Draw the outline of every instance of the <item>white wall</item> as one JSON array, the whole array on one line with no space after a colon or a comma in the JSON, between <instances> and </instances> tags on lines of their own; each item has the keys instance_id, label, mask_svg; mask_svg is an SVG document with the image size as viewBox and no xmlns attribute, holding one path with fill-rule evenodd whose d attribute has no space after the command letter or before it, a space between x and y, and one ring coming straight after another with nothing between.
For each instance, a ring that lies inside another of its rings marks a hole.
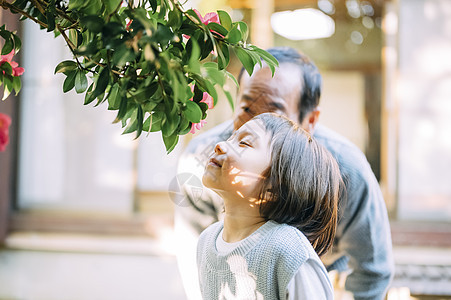
<instances>
[{"instance_id":1,"label":"white wall","mask_svg":"<svg viewBox=\"0 0 451 300\"><path fill-rule=\"evenodd\" d=\"M399 187L398 218L409 220L413 219L420 220L447 221L451 220L451 0L401 0L399 4L399 21L398 44L399 77L396 95L399 107L399 126L398 179Z\"/></svg>"},{"instance_id":2,"label":"white wall","mask_svg":"<svg viewBox=\"0 0 451 300\"><path fill-rule=\"evenodd\" d=\"M331 128L342 135L346 137L360 148L364 152L368 137L368 131L367 122L365 118L364 79L360 73L354 72L321 72L323 77L322 91L320 103L321 114L320 115L320 122Z\"/></svg>"}]
</instances>

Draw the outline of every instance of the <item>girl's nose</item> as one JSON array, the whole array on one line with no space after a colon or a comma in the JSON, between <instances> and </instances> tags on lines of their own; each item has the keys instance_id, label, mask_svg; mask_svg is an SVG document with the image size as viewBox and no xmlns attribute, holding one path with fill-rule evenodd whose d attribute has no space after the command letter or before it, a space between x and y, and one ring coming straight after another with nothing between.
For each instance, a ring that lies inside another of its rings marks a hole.
<instances>
[{"instance_id":1,"label":"girl's nose","mask_svg":"<svg viewBox=\"0 0 451 300\"><path fill-rule=\"evenodd\" d=\"M218 154L222 154L226 153L226 147L225 142L220 142L218 143L217 143L214 149L215 153Z\"/></svg>"}]
</instances>

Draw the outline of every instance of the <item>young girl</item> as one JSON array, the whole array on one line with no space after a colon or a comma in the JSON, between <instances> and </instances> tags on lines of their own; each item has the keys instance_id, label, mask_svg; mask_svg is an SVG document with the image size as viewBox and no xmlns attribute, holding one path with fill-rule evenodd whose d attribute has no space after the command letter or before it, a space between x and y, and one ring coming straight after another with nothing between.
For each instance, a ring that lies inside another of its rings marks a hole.
<instances>
[{"instance_id":1,"label":"young girl","mask_svg":"<svg viewBox=\"0 0 451 300\"><path fill-rule=\"evenodd\" d=\"M214 190L224 199L225 219L210 226L200 236L198 246L198 263L201 292L204 300L241 299L333 299L333 289L326 270L319 257L327 251L333 242L337 220L337 202L341 181L338 165L329 153L305 131L286 118L270 113L264 113L251 120L238 129L227 141L218 143L206 167L203 179L204 185Z\"/></svg>"}]
</instances>

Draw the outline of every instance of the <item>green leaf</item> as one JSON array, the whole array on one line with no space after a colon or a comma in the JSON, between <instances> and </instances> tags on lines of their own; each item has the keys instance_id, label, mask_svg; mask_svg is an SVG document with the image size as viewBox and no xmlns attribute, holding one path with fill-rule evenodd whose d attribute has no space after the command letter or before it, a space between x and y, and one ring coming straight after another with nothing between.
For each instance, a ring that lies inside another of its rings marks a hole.
<instances>
[{"instance_id":1,"label":"green leaf","mask_svg":"<svg viewBox=\"0 0 451 300\"><path fill-rule=\"evenodd\" d=\"M172 134L174 135L168 136L163 135L163 141L165 145L167 153L168 154L174 149L178 142L179 136L176 134Z\"/></svg>"},{"instance_id":2,"label":"green leaf","mask_svg":"<svg viewBox=\"0 0 451 300\"><path fill-rule=\"evenodd\" d=\"M125 44L121 44L121 45L117 47L114 51L112 59L113 63L120 67L124 66L127 62L133 61L135 59L136 55L133 51L126 47Z\"/></svg>"},{"instance_id":3,"label":"green leaf","mask_svg":"<svg viewBox=\"0 0 451 300\"><path fill-rule=\"evenodd\" d=\"M182 22L182 18L181 13L178 9L173 9L175 10L171 10L168 15L168 21L167 25L173 28L180 28Z\"/></svg>"},{"instance_id":4,"label":"green leaf","mask_svg":"<svg viewBox=\"0 0 451 300\"><path fill-rule=\"evenodd\" d=\"M213 99L214 105L216 106L218 99L218 95L216 90L211 82L207 79L204 81L208 94L210 94Z\"/></svg>"},{"instance_id":5,"label":"green leaf","mask_svg":"<svg viewBox=\"0 0 451 300\"><path fill-rule=\"evenodd\" d=\"M195 123L199 123L201 119L202 115L202 112L199 106L195 102L191 101L187 101L183 112L186 117L190 122Z\"/></svg>"},{"instance_id":6,"label":"green leaf","mask_svg":"<svg viewBox=\"0 0 451 300\"><path fill-rule=\"evenodd\" d=\"M158 18L161 20L163 20L165 17L167 10L167 2L163 1L160 1L160 10L158 14Z\"/></svg>"},{"instance_id":7,"label":"green leaf","mask_svg":"<svg viewBox=\"0 0 451 300\"><path fill-rule=\"evenodd\" d=\"M104 23L103 19L97 16L93 15L88 15L90 16L81 17L80 20L81 25L85 27L89 30L95 33L97 33L101 32L103 27ZM91 1L93 0L89 0Z\"/></svg>"},{"instance_id":8,"label":"green leaf","mask_svg":"<svg viewBox=\"0 0 451 300\"><path fill-rule=\"evenodd\" d=\"M221 70L225 69L228 66L230 59L229 49L227 44L222 42L219 42L218 45L219 46L217 50L218 50L218 68Z\"/></svg>"},{"instance_id":9,"label":"green leaf","mask_svg":"<svg viewBox=\"0 0 451 300\"><path fill-rule=\"evenodd\" d=\"M67 76L63 84L63 92L65 93L69 91L74 88L75 84L75 78L77 73L76 71L73 71L66 73Z\"/></svg>"},{"instance_id":10,"label":"green leaf","mask_svg":"<svg viewBox=\"0 0 451 300\"><path fill-rule=\"evenodd\" d=\"M69 9L72 10L77 10L77 11L79 10L85 5L84 0L70 0L68 6Z\"/></svg>"},{"instance_id":11,"label":"green leaf","mask_svg":"<svg viewBox=\"0 0 451 300\"><path fill-rule=\"evenodd\" d=\"M12 76L12 67L9 62L4 62L4 63L0 65L0 70L4 72L5 76L6 75Z\"/></svg>"},{"instance_id":12,"label":"green leaf","mask_svg":"<svg viewBox=\"0 0 451 300\"><path fill-rule=\"evenodd\" d=\"M239 84L237 80L230 72L227 71L225 72L228 78L232 80L237 88L239 88Z\"/></svg>"},{"instance_id":13,"label":"green leaf","mask_svg":"<svg viewBox=\"0 0 451 300\"><path fill-rule=\"evenodd\" d=\"M54 74L59 73L65 73L69 71L73 71L73 70L77 69L77 63L73 61L67 60L58 64L55 69Z\"/></svg>"},{"instance_id":14,"label":"green leaf","mask_svg":"<svg viewBox=\"0 0 451 300\"><path fill-rule=\"evenodd\" d=\"M234 25L233 27L225 37L230 43L234 44L239 42L242 38L242 34L239 29L238 31L237 25Z\"/></svg>"},{"instance_id":15,"label":"green leaf","mask_svg":"<svg viewBox=\"0 0 451 300\"><path fill-rule=\"evenodd\" d=\"M14 40L11 38L7 38L9 39L5 39L5 43L2 49L1 54L2 55L6 55L10 53L13 50L14 46Z\"/></svg>"},{"instance_id":16,"label":"green leaf","mask_svg":"<svg viewBox=\"0 0 451 300\"><path fill-rule=\"evenodd\" d=\"M179 89L180 87L179 95L180 95L179 99L182 103L186 103L192 96L192 93L188 84L185 76L184 73L178 72L176 72L177 77L180 84Z\"/></svg>"},{"instance_id":17,"label":"green leaf","mask_svg":"<svg viewBox=\"0 0 451 300\"><path fill-rule=\"evenodd\" d=\"M136 28L136 26L141 26L142 24L146 30L150 30L154 31L155 27L154 18L150 19L149 19L147 11L142 7L138 7L133 10L132 14L129 15L130 19L140 21L138 22L132 22L131 27L132 29ZM141 30L142 27L136 29Z\"/></svg>"},{"instance_id":18,"label":"green leaf","mask_svg":"<svg viewBox=\"0 0 451 300\"><path fill-rule=\"evenodd\" d=\"M138 106L137 115L137 134L135 138L135 139L139 137L142 132L143 126L143 121L144 115L143 110L141 106L141 105Z\"/></svg>"},{"instance_id":19,"label":"green leaf","mask_svg":"<svg viewBox=\"0 0 451 300\"><path fill-rule=\"evenodd\" d=\"M252 59L254 64L258 63L260 66L261 67L262 67L262 63L261 59L262 60L260 56L255 52L250 50L245 49L246 53L250 55Z\"/></svg>"},{"instance_id":20,"label":"green leaf","mask_svg":"<svg viewBox=\"0 0 451 300\"><path fill-rule=\"evenodd\" d=\"M159 96L161 93L161 91L159 83L157 81L153 81L150 85L146 87L146 97L149 99L153 97L153 96L158 94Z\"/></svg>"},{"instance_id":21,"label":"green leaf","mask_svg":"<svg viewBox=\"0 0 451 300\"><path fill-rule=\"evenodd\" d=\"M198 105L200 106L202 113L202 118L200 119L205 119L207 116L206 111L208 110L208 106L207 104L203 102L199 102Z\"/></svg>"},{"instance_id":22,"label":"green leaf","mask_svg":"<svg viewBox=\"0 0 451 300\"><path fill-rule=\"evenodd\" d=\"M276 65L277 66L279 66L279 63L276 58L266 51L259 48L253 45L250 48L258 54L267 64L270 68L272 72L272 75L274 75Z\"/></svg>"},{"instance_id":23,"label":"green leaf","mask_svg":"<svg viewBox=\"0 0 451 300\"><path fill-rule=\"evenodd\" d=\"M127 108L126 112L121 121L121 125L123 128L127 126L127 123L128 125L132 124L129 122L129 123L126 122L130 119L132 121L135 119L136 115L136 109L135 111L136 106L132 103L128 102L130 103L127 103Z\"/></svg>"},{"instance_id":24,"label":"green leaf","mask_svg":"<svg viewBox=\"0 0 451 300\"><path fill-rule=\"evenodd\" d=\"M20 51L22 43L21 44L21 40L17 35L13 34L14 46L15 52L16 54Z\"/></svg>"},{"instance_id":25,"label":"green leaf","mask_svg":"<svg viewBox=\"0 0 451 300\"><path fill-rule=\"evenodd\" d=\"M115 83L112 87L109 93L108 97L108 101L109 107L108 105L108 110L115 110L119 109L121 97L119 95L119 84L117 83Z\"/></svg>"},{"instance_id":26,"label":"green leaf","mask_svg":"<svg viewBox=\"0 0 451 300\"><path fill-rule=\"evenodd\" d=\"M150 4L152 9L152 12L155 13L157 8L157 0L150 0Z\"/></svg>"},{"instance_id":27,"label":"green leaf","mask_svg":"<svg viewBox=\"0 0 451 300\"><path fill-rule=\"evenodd\" d=\"M4 92L2 100L5 100L10 94L13 88L13 83L9 77L8 76L4 76L3 78L4 88Z\"/></svg>"},{"instance_id":28,"label":"green leaf","mask_svg":"<svg viewBox=\"0 0 451 300\"><path fill-rule=\"evenodd\" d=\"M234 110L234 101L232 96L231 93L225 90L224 89L224 94L225 94L232 109L233 112Z\"/></svg>"},{"instance_id":29,"label":"green leaf","mask_svg":"<svg viewBox=\"0 0 451 300\"><path fill-rule=\"evenodd\" d=\"M183 135L187 133L191 130L191 125L188 119L183 117L182 117L179 125L178 132L179 135Z\"/></svg>"},{"instance_id":30,"label":"green leaf","mask_svg":"<svg viewBox=\"0 0 451 300\"><path fill-rule=\"evenodd\" d=\"M206 70L208 77L214 80L215 83L221 85L219 86L223 86L225 83L225 78L224 73L223 71L219 71L218 68L217 64L212 62L210 62L203 65L205 70Z\"/></svg>"},{"instance_id":31,"label":"green leaf","mask_svg":"<svg viewBox=\"0 0 451 300\"><path fill-rule=\"evenodd\" d=\"M122 0L102 0L103 3L106 9L106 12L109 14L113 13L118 7L121 4Z\"/></svg>"},{"instance_id":32,"label":"green leaf","mask_svg":"<svg viewBox=\"0 0 451 300\"><path fill-rule=\"evenodd\" d=\"M124 95L120 95L121 101L120 99L120 104L118 113L115 120L114 119L113 123L117 123L117 122L121 121L127 112L128 100L126 96Z\"/></svg>"},{"instance_id":33,"label":"green leaf","mask_svg":"<svg viewBox=\"0 0 451 300\"><path fill-rule=\"evenodd\" d=\"M85 74L84 71L80 70L77 70L75 78L75 89L78 94L85 92L88 86L88 82Z\"/></svg>"},{"instance_id":34,"label":"green leaf","mask_svg":"<svg viewBox=\"0 0 451 300\"><path fill-rule=\"evenodd\" d=\"M132 112L130 116L130 120L127 126L123 132L122 134L127 134L136 131L137 133L135 139L139 137L142 131L143 125L143 112L142 108L139 104L136 108L134 107L132 108ZM128 113L131 113L130 109ZM124 119L127 118L126 116Z\"/></svg>"},{"instance_id":35,"label":"green leaf","mask_svg":"<svg viewBox=\"0 0 451 300\"><path fill-rule=\"evenodd\" d=\"M273 65L278 66L279 64L279 63L275 57L268 52L256 46L252 45L250 48L254 51L258 53L265 61L266 62L272 63Z\"/></svg>"},{"instance_id":36,"label":"green leaf","mask_svg":"<svg viewBox=\"0 0 451 300\"><path fill-rule=\"evenodd\" d=\"M130 120L128 124L124 130L122 134L127 134L132 132L136 130L137 128L137 110L133 109L130 116ZM126 117L122 120L124 121L127 117ZM127 112L130 113L130 112L131 111Z\"/></svg>"},{"instance_id":37,"label":"green leaf","mask_svg":"<svg viewBox=\"0 0 451 300\"><path fill-rule=\"evenodd\" d=\"M163 118L163 113L158 111L157 111L153 113L152 113L146 120L143 125L143 131L149 132L153 132L160 131L161 129L161 122ZM152 124L151 126L149 125Z\"/></svg>"},{"instance_id":38,"label":"green leaf","mask_svg":"<svg viewBox=\"0 0 451 300\"><path fill-rule=\"evenodd\" d=\"M49 9L46 12L47 26L48 24L47 31L48 32L50 32L54 30L55 28L55 16L53 12ZM51 7L50 4L49 7Z\"/></svg>"},{"instance_id":39,"label":"green leaf","mask_svg":"<svg viewBox=\"0 0 451 300\"><path fill-rule=\"evenodd\" d=\"M16 76L17 77L13 77L13 79L12 86L15 91L15 92L16 97L21 89L21 82L20 77Z\"/></svg>"},{"instance_id":40,"label":"green leaf","mask_svg":"<svg viewBox=\"0 0 451 300\"><path fill-rule=\"evenodd\" d=\"M105 92L106 87L108 86L110 75L109 69L106 67L102 69L98 77L96 82L96 86L93 92L94 98L99 96L100 95Z\"/></svg>"},{"instance_id":41,"label":"green leaf","mask_svg":"<svg viewBox=\"0 0 451 300\"><path fill-rule=\"evenodd\" d=\"M173 134L177 128L179 124L180 120L180 117L181 116L177 115L169 118L168 119L168 115L162 122L162 134L165 136L169 136Z\"/></svg>"},{"instance_id":42,"label":"green leaf","mask_svg":"<svg viewBox=\"0 0 451 300\"><path fill-rule=\"evenodd\" d=\"M200 20L198 15L195 13L193 9L190 9L186 11L186 13L198 21L198 24L202 24L201 20Z\"/></svg>"},{"instance_id":43,"label":"green leaf","mask_svg":"<svg viewBox=\"0 0 451 300\"><path fill-rule=\"evenodd\" d=\"M73 29L69 29L69 33L68 35L69 39L76 47L80 47L83 41L83 36L79 30Z\"/></svg>"},{"instance_id":44,"label":"green leaf","mask_svg":"<svg viewBox=\"0 0 451 300\"><path fill-rule=\"evenodd\" d=\"M154 109L158 104L157 102L148 102L144 104L143 107L144 112L147 112L152 113Z\"/></svg>"},{"instance_id":45,"label":"green leaf","mask_svg":"<svg viewBox=\"0 0 451 300\"><path fill-rule=\"evenodd\" d=\"M238 23L238 27L242 35L243 41L246 41L248 37L248 27L246 23L241 21L240 22L236 22Z\"/></svg>"},{"instance_id":46,"label":"green leaf","mask_svg":"<svg viewBox=\"0 0 451 300\"><path fill-rule=\"evenodd\" d=\"M12 33L9 31L5 29L5 23L0 29L0 36L5 40L7 40L11 38Z\"/></svg>"},{"instance_id":47,"label":"green leaf","mask_svg":"<svg viewBox=\"0 0 451 300\"><path fill-rule=\"evenodd\" d=\"M237 56L250 76L252 75L254 67L254 62L252 58L245 50L240 47L237 47L233 48Z\"/></svg>"},{"instance_id":48,"label":"green leaf","mask_svg":"<svg viewBox=\"0 0 451 300\"><path fill-rule=\"evenodd\" d=\"M212 31L216 32L223 36L226 36L228 34L228 30L226 29L221 25L217 23L213 22L212 22L208 24L207 23L207 28Z\"/></svg>"},{"instance_id":49,"label":"green leaf","mask_svg":"<svg viewBox=\"0 0 451 300\"><path fill-rule=\"evenodd\" d=\"M82 12L87 15L95 15L102 14L102 2L99 0L93 0L85 1L87 0L82 0L83 4L83 6L81 9Z\"/></svg>"},{"instance_id":50,"label":"green leaf","mask_svg":"<svg viewBox=\"0 0 451 300\"><path fill-rule=\"evenodd\" d=\"M119 35L125 33L125 31L123 25L117 22L115 22L111 21L111 22L106 23L102 30L102 34L105 40L106 39L110 39ZM117 42L117 40L114 40L114 42Z\"/></svg>"},{"instance_id":51,"label":"green leaf","mask_svg":"<svg viewBox=\"0 0 451 300\"><path fill-rule=\"evenodd\" d=\"M174 36L174 34L170 29L170 28L159 23L158 22L157 30L153 36L154 39L160 44L165 44L172 40Z\"/></svg>"},{"instance_id":52,"label":"green leaf","mask_svg":"<svg viewBox=\"0 0 451 300\"><path fill-rule=\"evenodd\" d=\"M86 105L92 102L95 98L94 96L93 98L93 94L92 92L94 84L95 83L91 83L85 95L84 104L85 105Z\"/></svg>"},{"instance_id":53,"label":"green leaf","mask_svg":"<svg viewBox=\"0 0 451 300\"><path fill-rule=\"evenodd\" d=\"M200 48L196 41L194 39L190 39L188 42L189 45L190 43L191 48L190 51L187 49L187 53L192 53L191 54L191 55L188 62L188 65L191 71L198 74L200 71L200 65L199 60L200 52ZM187 48L188 48L188 45L187 44Z\"/></svg>"},{"instance_id":54,"label":"green leaf","mask_svg":"<svg viewBox=\"0 0 451 300\"><path fill-rule=\"evenodd\" d=\"M219 16L221 25L226 29L229 30L232 28L232 22L231 18L228 13L222 10L218 10L217 12Z\"/></svg>"}]
</instances>

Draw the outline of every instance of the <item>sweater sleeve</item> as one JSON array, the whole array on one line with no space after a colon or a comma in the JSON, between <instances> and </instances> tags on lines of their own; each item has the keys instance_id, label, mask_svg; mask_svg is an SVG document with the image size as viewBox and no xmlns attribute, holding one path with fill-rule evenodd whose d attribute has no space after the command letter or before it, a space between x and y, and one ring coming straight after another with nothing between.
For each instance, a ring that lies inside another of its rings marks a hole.
<instances>
[{"instance_id":1,"label":"sweater sleeve","mask_svg":"<svg viewBox=\"0 0 451 300\"><path fill-rule=\"evenodd\" d=\"M286 300L292 300L309 299L316 300L333 299L333 288L327 273L321 263L313 259L309 259L304 263L303 263L288 284L286 290Z\"/></svg>"}]
</instances>

